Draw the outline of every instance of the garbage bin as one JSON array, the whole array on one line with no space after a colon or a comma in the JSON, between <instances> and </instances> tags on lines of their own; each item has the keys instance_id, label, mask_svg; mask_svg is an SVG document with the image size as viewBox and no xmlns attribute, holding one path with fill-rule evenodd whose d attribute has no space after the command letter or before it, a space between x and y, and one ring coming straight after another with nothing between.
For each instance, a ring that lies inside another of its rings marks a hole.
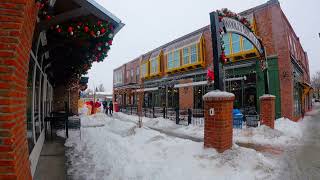
<instances>
[{"instance_id":1,"label":"garbage bin","mask_svg":"<svg viewBox=\"0 0 320 180\"><path fill-rule=\"evenodd\" d=\"M233 109L233 127L235 128L242 129L243 115L240 111L239 109Z\"/></svg>"},{"instance_id":2,"label":"garbage bin","mask_svg":"<svg viewBox=\"0 0 320 180\"><path fill-rule=\"evenodd\" d=\"M119 104L116 102L113 103L113 108L114 112L119 112Z\"/></svg>"}]
</instances>

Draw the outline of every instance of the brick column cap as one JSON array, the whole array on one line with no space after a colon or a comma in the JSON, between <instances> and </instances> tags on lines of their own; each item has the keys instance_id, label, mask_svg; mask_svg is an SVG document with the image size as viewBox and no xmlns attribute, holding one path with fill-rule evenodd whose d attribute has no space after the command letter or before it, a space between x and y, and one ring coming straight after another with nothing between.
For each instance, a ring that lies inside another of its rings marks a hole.
<instances>
[{"instance_id":1,"label":"brick column cap","mask_svg":"<svg viewBox=\"0 0 320 180\"><path fill-rule=\"evenodd\" d=\"M206 101L219 101L223 100L224 101L231 101L235 99L235 95L232 93L227 92L218 90L213 90L215 91L211 91L207 93L203 96L203 100Z\"/></svg>"},{"instance_id":2,"label":"brick column cap","mask_svg":"<svg viewBox=\"0 0 320 180\"><path fill-rule=\"evenodd\" d=\"M276 96L269 94L264 94L264 95L259 97L259 99L275 99L276 97Z\"/></svg>"}]
</instances>

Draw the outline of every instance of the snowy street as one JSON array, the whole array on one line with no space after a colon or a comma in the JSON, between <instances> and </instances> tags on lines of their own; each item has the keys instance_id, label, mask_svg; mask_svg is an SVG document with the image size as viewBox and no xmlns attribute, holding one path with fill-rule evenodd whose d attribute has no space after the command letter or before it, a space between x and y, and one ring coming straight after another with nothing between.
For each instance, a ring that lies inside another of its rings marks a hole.
<instances>
[{"instance_id":1,"label":"snowy street","mask_svg":"<svg viewBox=\"0 0 320 180\"><path fill-rule=\"evenodd\" d=\"M312 112L302 121L296 123L283 118L276 120L275 131L264 126L239 130L234 130L234 144L232 149L220 154L213 149L203 149L203 142L191 141L190 137L197 140L203 138L203 126L185 126L177 125L172 121L160 118L155 119L143 118L143 128L137 128L137 117L116 112L112 118L103 114L98 114L91 116L81 116L81 139L79 131L70 131L70 135L65 144L68 148L66 154L68 161L68 173L69 179L85 180L102 179L122 180L129 179L144 179L148 180L165 179L213 179L253 179L287 179L314 179L317 175L319 178L320 157L316 156L320 149L318 141L320 134L317 130L320 124L317 120L320 116L317 110ZM280 153L270 153L257 151L252 148L239 147L236 143L266 145L276 147L281 149ZM58 132L62 137L64 132Z\"/></svg>"}]
</instances>

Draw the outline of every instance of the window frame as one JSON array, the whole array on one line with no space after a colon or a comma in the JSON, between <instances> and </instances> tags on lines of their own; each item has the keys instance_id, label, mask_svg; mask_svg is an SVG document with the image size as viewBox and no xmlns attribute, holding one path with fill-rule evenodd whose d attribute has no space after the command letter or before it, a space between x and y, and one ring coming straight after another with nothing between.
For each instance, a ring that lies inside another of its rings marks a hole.
<instances>
[{"instance_id":1,"label":"window frame","mask_svg":"<svg viewBox=\"0 0 320 180\"><path fill-rule=\"evenodd\" d=\"M175 50L173 51L173 55L174 69L177 68L179 68L181 65L180 61L181 61L180 49ZM176 55L178 55L177 57L176 59Z\"/></svg>"},{"instance_id":2,"label":"window frame","mask_svg":"<svg viewBox=\"0 0 320 180\"><path fill-rule=\"evenodd\" d=\"M186 46L188 47L183 47L182 50L182 59L183 65L187 65L190 64L191 60L190 59L190 52L191 54L190 50L190 46ZM187 54L185 54L185 48L187 50ZM187 58L187 63L185 62L185 58Z\"/></svg>"},{"instance_id":3,"label":"window frame","mask_svg":"<svg viewBox=\"0 0 320 180\"><path fill-rule=\"evenodd\" d=\"M194 64L198 62L199 60L198 48L198 44L196 43L194 44L193 44L189 46L190 48L190 64ZM194 62L192 62L192 55L195 55L196 58ZM196 54L192 53L192 47L195 46L195 53Z\"/></svg>"},{"instance_id":4,"label":"window frame","mask_svg":"<svg viewBox=\"0 0 320 180\"><path fill-rule=\"evenodd\" d=\"M173 51L170 51L167 55L167 69L170 70L174 69L175 68L174 65ZM168 65L172 64L172 66L171 67ZM170 57L172 58L169 58Z\"/></svg>"},{"instance_id":5,"label":"window frame","mask_svg":"<svg viewBox=\"0 0 320 180\"><path fill-rule=\"evenodd\" d=\"M159 72L159 58L157 55L155 58L154 56L151 60L150 58L150 74L158 74Z\"/></svg>"}]
</instances>

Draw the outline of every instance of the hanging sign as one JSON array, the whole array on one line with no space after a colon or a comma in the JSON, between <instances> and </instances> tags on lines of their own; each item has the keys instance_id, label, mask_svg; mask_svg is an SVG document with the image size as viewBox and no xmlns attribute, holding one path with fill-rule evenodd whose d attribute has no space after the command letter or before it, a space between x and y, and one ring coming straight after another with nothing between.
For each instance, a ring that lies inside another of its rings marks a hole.
<instances>
[{"instance_id":1,"label":"hanging sign","mask_svg":"<svg viewBox=\"0 0 320 180\"><path fill-rule=\"evenodd\" d=\"M232 32L241 35L246 38L255 46L261 56L262 54L263 56L264 52L263 47L260 41L255 35L253 32L252 32L242 23L241 22L234 19L233 18L223 17L222 19L222 23L224 31L227 32Z\"/></svg>"}]
</instances>

